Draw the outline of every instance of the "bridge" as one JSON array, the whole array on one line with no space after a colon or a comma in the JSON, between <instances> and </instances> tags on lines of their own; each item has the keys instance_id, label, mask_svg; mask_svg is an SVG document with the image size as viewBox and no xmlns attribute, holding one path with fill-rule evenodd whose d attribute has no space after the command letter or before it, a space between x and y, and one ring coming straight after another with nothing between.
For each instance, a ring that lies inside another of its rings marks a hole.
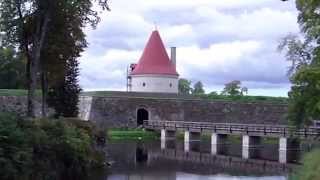
<instances>
[{"instance_id":1,"label":"bridge","mask_svg":"<svg viewBox=\"0 0 320 180\"><path fill-rule=\"evenodd\" d=\"M277 125L257 124L244 124L222 123L195 122L175 121L163 121L145 120L143 124L145 129L152 130L156 130L161 131L161 140L164 141L169 138L174 138L176 131L183 131L184 133L185 151L189 152L189 141L200 140L201 133L207 133L211 134L211 138L212 154L217 154L217 147L219 144L223 144L223 142L227 137L229 135L242 135L242 157L245 159L249 159L250 155L249 149L258 145L261 143L261 137L268 137L279 138L279 162L286 163L287 161L286 153L288 149L296 148L300 145L298 139L319 140L320 136L320 127L309 127L301 129L297 129L292 126Z\"/></svg>"},{"instance_id":2,"label":"bridge","mask_svg":"<svg viewBox=\"0 0 320 180\"><path fill-rule=\"evenodd\" d=\"M187 162L198 163L202 165L208 165L213 166L216 168L235 168L244 172L250 171L263 173L267 172L272 173L280 173L289 172L293 171L297 164L291 163L286 163L286 164L275 161L260 159L244 159L240 157L229 156L223 155L213 155L209 153L197 152L191 152L185 153L184 151L180 151L175 149L163 149L160 151L152 151L148 153L148 157L152 160L162 159L161 158L183 162Z\"/></svg>"}]
</instances>

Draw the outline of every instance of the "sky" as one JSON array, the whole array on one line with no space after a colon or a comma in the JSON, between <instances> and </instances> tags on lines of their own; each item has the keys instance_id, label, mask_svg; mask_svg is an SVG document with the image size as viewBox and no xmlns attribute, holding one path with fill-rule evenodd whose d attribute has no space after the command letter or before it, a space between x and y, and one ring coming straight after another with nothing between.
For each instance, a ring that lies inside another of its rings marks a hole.
<instances>
[{"instance_id":1,"label":"sky","mask_svg":"<svg viewBox=\"0 0 320 180\"><path fill-rule=\"evenodd\" d=\"M126 90L126 69L129 64L138 62L147 41L153 30L158 29L169 54L171 46L177 46L177 68L180 78L185 78L190 80L194 83L198 81L202 82L207 93L214 91L220 92L225 84L233 80L240 80L243 86L247 87L250 95L285 96L290 88L290 83L286 74L289 64L284 58L284 54L277 51L277 47L281 38L290 33L296 34L300 32L297 22L297 12L294 1L283 2L279 0L163 0L110 0L111 11L100 11L101 21L95 30L89 27L85 29L89 45L80 60L80 84L84 90Z\"/></svg>"}]
</instances>

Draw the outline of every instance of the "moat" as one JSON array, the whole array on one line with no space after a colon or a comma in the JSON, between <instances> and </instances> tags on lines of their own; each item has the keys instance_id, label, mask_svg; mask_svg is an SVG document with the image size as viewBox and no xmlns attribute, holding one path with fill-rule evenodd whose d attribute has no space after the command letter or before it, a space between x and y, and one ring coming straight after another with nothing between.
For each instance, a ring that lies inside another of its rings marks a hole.
<instances>
[{"instance_id":1,"label":"moat","mask_svg":"<svg viewBox=\"0 0 320 180\"><path fill-rule=\"evenodd\" d=\"M217 155L212 155L210 142L204 141L195 141L190 143L190 149L186 153L183 141L175 140L166 141L166 145L164 149L159 139L158 141L138 142L109 142L108 147L108 157L111 161L112 166L106 171L95 176L94 179L123 180L287 180L290 172L294 171L295 167L299 166L299 161L303 152L309 151L312 147L304 145L295 149L287 150L287 163L279 163L279 152L277 144L264 144L254 148L250 149L250 155L249 159L242 159L241 143L232 143L220 144Z\"/></svg>"}]
</instances>

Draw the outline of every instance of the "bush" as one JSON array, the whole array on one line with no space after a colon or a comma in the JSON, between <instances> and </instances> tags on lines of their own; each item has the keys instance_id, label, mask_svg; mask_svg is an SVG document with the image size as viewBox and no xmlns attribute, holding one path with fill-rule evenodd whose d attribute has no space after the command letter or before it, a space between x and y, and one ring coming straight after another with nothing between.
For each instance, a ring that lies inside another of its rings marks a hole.
<instances>
[{"instance_id":1,"label":"bush","mask_svg":"<svg viewBox=\"0 0 320 180\"><path fill-rule=\"evenodd\" d=\"M320 178L320 149L317 149L305 155L303 161L303 166L300 167L297 172L292 175L290 179L293 180L319 180Z\"/></svg>"},{"instance_id":2,"label":"bush","mask_svg":"<svg viewBox=\"0 0 320 180\"><path fill-rule=\"evenodd\" d=\"M102 166L104 162L104 155L102 152L98 152L94 147L94 137L92 131L79 126L71 121L67 121L62 119L58 120L46 119L30 120L24 120L12 114L0 114L0 167L2 167L0 174L0 179L60 179L76 175L83 176L92 167Z\"/></svg>"}]
</instances>

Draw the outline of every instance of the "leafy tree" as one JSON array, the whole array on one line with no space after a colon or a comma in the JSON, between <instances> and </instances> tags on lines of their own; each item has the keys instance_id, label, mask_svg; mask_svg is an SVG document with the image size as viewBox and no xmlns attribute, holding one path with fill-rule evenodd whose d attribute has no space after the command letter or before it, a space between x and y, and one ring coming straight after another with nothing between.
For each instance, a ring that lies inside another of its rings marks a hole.
<instances>
[{"instance_id":1,"label":"leafy tree","mask_svg":"<svg viewBox=\"0 0 320 180\"><path fill-rule=\"evenodd\" d=\"M288 70L288 76L292 76L297 71L301 68L310 64L313 56L312 57L312 52L314 48L311 44L311 42L306 40L303 40L296 35L290 34L289 34L281 40L279 46L278 44L278 49L281 53L281 51L285 51L286 52L285 56L287 60L291 62L291 64Z\"/></svg>"},{"instance_id":2,"label":"leafy tree","mask_svg":"<svg viewBox=\"0 0 320 180\"><path fill-rule=\"evenodd\" d=\"M205 94L205 92L203 88L203 85L201 81L199 81L195 83L194 86L192 93L192 94L196 95L200 95Z\"/></svg>"},{"instance_id":3,"label":"leafy tree","mask_svg":"<svg viewBox=\"0 0 320 180\"><path fill-rule=\"evenodd\" d=\"M191 83L192 82L186 79L182 78L180 79L179 80L178 87L180 95L181 94L186 94L184 95L191 94L192 90Z\"/></svg>"},{"instance_id":4,"label":"leafy tree","mask_svg":"<svg viewBox=\"0 0 320 180\"><path fill-rule=\"evenodd\" d=\"M210 92L208 95L211 96L218 96L218 93L215 91Z\"/></svg>"},{"instance_id":5,"label":"leafy tree","mask_svg":"<svg viewBox=\"0 0 320 180\"><path fill-rule=\"evenodd\" d=\"M25 86L25 62L22 55L18 53L17 53L15 49L12 47L0 47L0 89L23 89Z\"/></svg>"},{"instance_id":6,"label":"leafy tree","mask_svg":"<svg viewBox=\"0 0 320 180\"><path fill-rule=\"evenodd\" d=\"M298 19L304 40L301 40L296 37L292 37L280 45L281 46L286 48L286 59L293 62L291 68L293 73L291 75L290 79L292 83L291 91L289 93L289 113L288 115L289 121L297 126L307 125L311 123L313 119L320 119L320 101L319 97L320 71L320 49L319 45L320 41L320 29L319 31L320 23L320 1L308 0L296 0L296 5L299 12Z\"/></svg>"},{"instance_id":7,"label":"leafy tree","mask_svg":"<svg viewBox=\"0 0 320 180\"><path fill-rule=\"evenodd\" d=\"M67 62L66 73L65 77L62 81L55 84L51 87L50 86L49 95L49 105L53 107L55 107L56 113L56 117L62 116L65 117L76 117L78 114L78 106L77 108L79 96L77 95L80 93L81 89L79 86L78 82L77 77L79 73L78 62L74 59Z\"/></svg>"},{"instance_id":8,"label":"leafy tree","mask_svg":"<svg viewBox=\"0 0 320 180\"><path fill-rule=\"evenodd\" d=\"M66 72L68 60L76 58L86 45L83 29L86 25L96 26L100 19L97 12L93 8L93 2L97 2L103 9L108 9L108 0L81 0L77 1L69 0L41 1L37 0L1 0L0 7L1 12L0 17L0 32L5 32L5 34L3 42L14 46L18 46L25 56L27 60L27 66L28 104L28 116L33 117L35 116L34 108L35 104L35 90L38 84L37 80L41 78L42 94L43 114L45 114L46 98L48 87L49 74L55 73L67 74L62 72ZM56 64L61 71L57 72L48 68L53 68ZM69 56L64 56L66 51L62 52L64 49L71 50ZM64 76L57 79L67 78ZM82 50L73 50L78 48ZM37 76L41 73L41 77ZM55 54L56 56L49 55ZM50 42L50 40L56 39ZM78 63L72 63L75 65Z\"/></svg>"},{"instance_id":9,"label":"leafy tree","mask_svg":"<svg viewBox=\"0 0 320 180\"><path fill-rule=\"evenodd\" d=\"M238 96L242 96L244 92L247 93L248 89L245 87L241 87L241 81L235 80L230 82L226 84L225 85L225 86L221 94L223 95Z\"/></svg>"}]
</instances>

